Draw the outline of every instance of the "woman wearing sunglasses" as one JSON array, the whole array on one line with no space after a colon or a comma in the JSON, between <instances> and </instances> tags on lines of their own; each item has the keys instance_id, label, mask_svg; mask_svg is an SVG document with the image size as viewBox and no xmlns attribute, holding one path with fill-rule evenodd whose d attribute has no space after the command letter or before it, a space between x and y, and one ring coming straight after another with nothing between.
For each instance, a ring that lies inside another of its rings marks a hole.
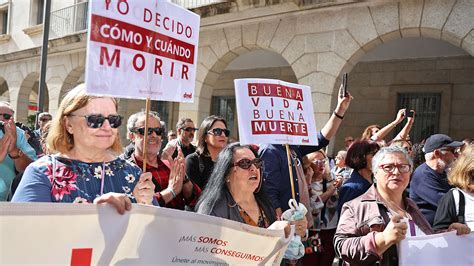
<instances>
[{"instance_id":1,"label":"woman wearing sunglasses","mask_svg":"<svg viewBox=\"0 0 474 266\"><path fill-rule=\"evenodd\" d=\"M228 143L228 139L230 135L230 130L228 130L226 121L221 117L212 115L204 119L198 131L198 141L196 151L186 157L186 175L203 190L207 183L212 171L218 155Z\"/></svg>"},{"instance_id":2,"label":"woman wearing sunglasses","mask_svg":"<svg viewBox=\"0 0 474 266\"><path fill-rule=\"evenodd\" d=\"M312 210L314 225L309 230L309 237L320 241L320 245L315 246L311 246L311 252L307 252L303 258L303 265L332 265L335 255L333 243L333 238L336 230L338 219L337 207L338 205L338 198L337 189L342 185L342 178L333 180L331 175L327 156L323 149L303 156L303 164L306 174L310 174L308 182L309 186L310 204ZM316 241L311 241L308 243L313 243Z\"/></svg>"},{"instance_id":3,"label":"woman wearing sunglasses","mask_svg":"<svg viewBox=\"0 0 474 266\"><path fill-rule=\"evenodd\" d=\"M249 146L242 146L238 143L232 143L223 149L218 156L214 169L205 190L204 190L196 207L197 214L198 213L219 217L263 228L267 228L277 220L274 208L262 189L262 176L261 172L262 162L261 158L256 158L255 153L251 150ZM300 220L295 223L296 233L303 237L306 233L306 220Z\"/></svg>"},{"instance_id":4,"label":"woman wearing sunglasses","mask_svg":"<svg viewBox=\"0 0 474 266\"><path fill-rule=\"evenodd\" d=\"M413 166L411 159L403 148L394 146L382 148L372 159L372 171L378 183L373 185L361 196L344 204L334 239L334 244L336 252L343 261L343 265L375 265L378 261L380 265L398 265L398 255L396 245L407 236L418 236L431 234L434 232L429 223L412 200L402 194L408 185ZM468 226L454 222L449 228L457 230L457 234L465 234L470 232Z\"/></svg>"},{"instance_id":5,"label":"woman wearing sunglasses","mask_svg":"<svg viewBox=\"0 0 474 266\"><path fill-rule=\"evenodd\" d=\"M114 98L90 96L86 94L85 87L82 83L69 92L63 99L56 115L53 120L47 140L49 149L56 154L45 156L30 165L26 170L12 201L17 202L69 202L108 203L113 205L119 213L130 210L132 202L151 204L153 200L153 185L150 173L141 174L139 168L117 157L122 150L118 130L123 118L117 114L117 102Z\"/></svg>"}]
</instances>

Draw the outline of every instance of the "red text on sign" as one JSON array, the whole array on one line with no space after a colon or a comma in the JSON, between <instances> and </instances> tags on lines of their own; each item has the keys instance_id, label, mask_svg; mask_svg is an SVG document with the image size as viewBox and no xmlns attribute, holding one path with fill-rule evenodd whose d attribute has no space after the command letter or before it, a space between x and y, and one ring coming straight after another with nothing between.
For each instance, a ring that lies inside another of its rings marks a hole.
<instances>
[{"instance_id":1,"label":"red text on sign","mask_svg":"<svg viewBox=\"0 0 474 266\"><path fill-rule=\"evenodd\" d=\"M261 96L278 97L283 98L300 101L303 101L303 94L302 90L298 88L294 88L282 85L275 84L253 83L248 83L248 95L252 97L253 96Z\"/></svg>"},{"instance_id":2,"label":"red text on sign","mask_svg":"<svg viewBox=\"0 0 474 266\"><path fill-rule=\"evenodd\" d=\"M307 123L299 123L286 121L276 120L259 120L257 121L251 121L252 134L256 135L267 134L277 134L299 136L308 136Z\"/></svg>"}]
</instances>

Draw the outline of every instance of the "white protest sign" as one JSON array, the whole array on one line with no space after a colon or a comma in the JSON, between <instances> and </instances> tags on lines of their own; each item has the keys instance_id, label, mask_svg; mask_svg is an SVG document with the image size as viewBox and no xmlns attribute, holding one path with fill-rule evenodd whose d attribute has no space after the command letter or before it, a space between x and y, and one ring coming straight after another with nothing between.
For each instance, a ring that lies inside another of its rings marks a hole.
<instances>
[{"instance_id":1,"label":"white protest sign","mask_svg":"<svg viewBox=\"0 0 474 266\"><path fill-rule=\"evenodd\" d=\"M234 79L237 110L239 121L239 136L241 144L258 144L263 143L280 144L303 145L318 145L316 128L313 110L313 106L310 87L286 82L278 80L266 79Z\"/></svg>"},{"instance_id":2,"label":"white protest sign","mask_svg":"<svg viewBox=\"0 0 474 266\"><path fill-rule=\"evenodd\" d=\"M174 4L165 0L91 0L89 4L89 29L87 49L85 82L89 94L128 98L137 98L168 101L185 102L193 102L196 73L200 20L198 15Z\"/></svg>"},{"instance_id":3,"label":"white protest sign","mask_svg":"<svg viewBox=\"0 0 474 266\"><path fill-rule=\"evenodd\" d=\"M474 233L458 236L455 231L450 232L423 236L408 237L397 245L399 260L399 265L474 265Z\"/></svg>"},{"instance_id":4,"label":"white protest sign","mask_svg":"<svg viewBox=\"0 0 474 266\"><path fill-rule=\"evenodd\" d=\"M115 209L106 205L58 203L0 203L0 265L94 265L191 265L206 264L223 265L258 264L279 265L288 243L285 239L283 230L264 229L224 219L171 209L133 204L132 211L120 216Z\"/></svg>"}]
</instances>

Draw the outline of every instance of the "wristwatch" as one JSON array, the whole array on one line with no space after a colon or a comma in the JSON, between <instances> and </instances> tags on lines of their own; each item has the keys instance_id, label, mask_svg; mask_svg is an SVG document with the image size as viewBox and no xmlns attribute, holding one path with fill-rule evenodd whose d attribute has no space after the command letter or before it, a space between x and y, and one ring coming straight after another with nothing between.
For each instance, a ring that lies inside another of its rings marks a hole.
<instances>
[{"instance_id":1,"label":"wristwatch","mask_svg":"<svg viewBox=\"0 0 474 266\"><path fill-rule=\"evenodd\" d=\"M20 149L18 149L18 152L16 156L11 155L10 153L8 154L11 159L16 159L20 158L23 154L22 150Z\"/></svg>"}]
</instances>

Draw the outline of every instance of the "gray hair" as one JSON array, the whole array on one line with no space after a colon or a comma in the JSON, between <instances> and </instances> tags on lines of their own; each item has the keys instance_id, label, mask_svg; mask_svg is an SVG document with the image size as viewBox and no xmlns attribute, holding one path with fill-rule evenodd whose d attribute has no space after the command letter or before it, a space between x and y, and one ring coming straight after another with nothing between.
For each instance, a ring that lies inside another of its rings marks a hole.
<instances>
[{"instance_id":1,"label":"gray hair","mask_svg":"<svg viewBox=\"0 0 474 266\"><path fill-rule=\"evenodd\" d=\"M347 155L347 151L343 150L341 150L337 152L336 157L340 155L342 157L345 159Z\"/></svg>"},{"instance_id":2,"label":"gray hair","mask_svg":"<svg viewBox=\"0 0 474 266\"><path fill-rule=\"evenodd\" d=\"M50 113L46 112L43 112L39 114L38 117L39 121L42 117L47 116L48 116L52 118L52 115Z\"/></svg>"},{"instance_id":3,"label":"gray hair","mask_svg":"<svg viewBox=\"0 0 474 266\"><path fill-rule=\"evenodd\" d=\"M413 162L412 160L404 148L397 146L391 146L387 147L382 147L374 156L372 160L372 171L374 175L375 175L379 167L379 164L382 159L388 154L399 153L403 154L405 158L408 162L409 163L412 170L413 170Z\"/></svg>"},{"instance_id":4,"label":"gray hair","mask_svg":"<svg viewBox=\"0 0 474 266\"><path fill-rule=\"evenodd\" d=\"M176 126L176 130L179 131L179 129L183 129L182 128L186 125L184 124L188 122L193 123L193 120L189 118L185 117L186 118L182 118L177 122Z\"/></svg>"},{"instance_id":5,"label":"gray hair","mask_svg":"<svg viewBox=\"0 0 474 266\"><path fill-rule=\"evenodd\" d=\"M13 113L14 111L14 110L9 102L5 101L0 101L0 106L3 106L9 108Z\"/></svg>"},{"instance_id":6,"label":"gray hair","mask_svg":"<svg viewBox=\"0 0 474 266\"><path fill-rule=\"evenodd\" d=\"M430 153L426 153L424 156L426 161L434 159L434 152L428 152Z\"/></svg>"},{"instance_id":7,"label":"gray hair","mask_svg":"<svg viewBox=\"0 0 474 266\"><path fill-rule=\"evenodd\" d=\"M140 117L145 116L146 111L141 111L136 113L135 113L130 116L127 122L127 131L128 133L132 133L135 129L136 123ZM155 118L159 120L157 121L161 121L158 113L153 111L150 111L149 114L150 116Z\"/></svg>"}]
</instances>

